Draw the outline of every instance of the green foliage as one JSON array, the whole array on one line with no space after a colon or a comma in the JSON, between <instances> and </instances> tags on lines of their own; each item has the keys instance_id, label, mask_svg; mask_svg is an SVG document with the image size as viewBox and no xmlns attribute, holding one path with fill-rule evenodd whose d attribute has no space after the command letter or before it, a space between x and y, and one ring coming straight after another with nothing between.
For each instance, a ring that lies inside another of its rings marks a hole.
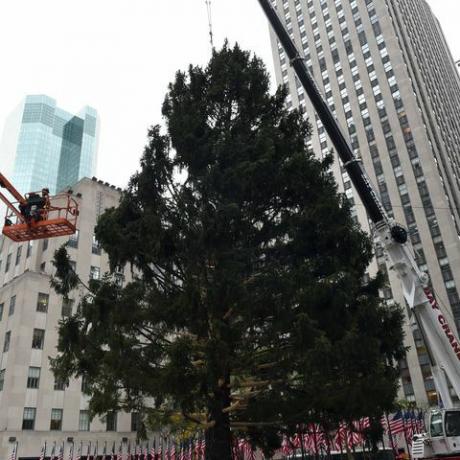
<instances>
[{"instance_id":1,"label":"green foliage","mask_svg":"<svg viewBox=\"0 0 460 460\"><path fill-rule=\"evenodd\" d=\"M279 431L294 432L298 423L314 421L336 426L339 421L378 415L391 408L397 392L397 373L392 364L403 356L401 311L384 305L379 298L380 277L363 284L364 274L372 256L370 240L354 225L345 199L339 195L330 171L331 157L319 161L306 145L312 130L299 112L285 110L285 89L269 95L269 78L261 61L238 48L225 45L204 68L191 66L186 73L178 72L162 106L168 134L162 134L159 125L151 128L139 171L133 175L118 208L106 210L97 224L96 237L110 257L111 267L132 266L132 280L122 289L109 276L92 289L92 295L83 299L76 315L63 322L60 328L59 355L52 363L55 371L68 378L75 374L86 376L92 393L91 408L95 414L118 408L142 410L150 421L175 420L186 431L190 422L207 431L208 458L229 459L230 426L242 431L267 452L277 447ZM57 253L59 293L73 286L65 281L67 257Z\"/></svg>"},{"instance_id":2,"label":"green foliage","mask_svg":"<svg viewBox=\"0 0 460 460\"><path fill-rule=\"evenodd\" d=\"M72 268L70 262L70 258L66 250L66 246L65 244L55 251L52 263L56 269L55 275L51 280L51 285L57 293L63 295L65 299L68 299L68 294L79 285L79 280L78 276Z\"/></svg>"}]
</instances>

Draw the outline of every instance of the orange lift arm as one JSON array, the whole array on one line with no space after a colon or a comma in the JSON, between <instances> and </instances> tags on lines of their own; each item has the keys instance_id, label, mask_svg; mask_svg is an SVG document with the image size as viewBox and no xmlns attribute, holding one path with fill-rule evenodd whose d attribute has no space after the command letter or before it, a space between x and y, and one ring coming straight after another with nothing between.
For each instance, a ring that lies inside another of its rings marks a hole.
<instances>
[{"instance_id":1,"label":"orange lift arm","mask_svg":"<svg viewBox=\"0 0 460 460\"><path fill-rule=\"evenodd\" d=\"M26 201L25 199L2 173L0 173L0 187L6 189L14 198L20 205L25 205ZM24 219L21 213L0 190L0 198L7 206L18 218L22 220Z\"/></svg>"}]
</instances>

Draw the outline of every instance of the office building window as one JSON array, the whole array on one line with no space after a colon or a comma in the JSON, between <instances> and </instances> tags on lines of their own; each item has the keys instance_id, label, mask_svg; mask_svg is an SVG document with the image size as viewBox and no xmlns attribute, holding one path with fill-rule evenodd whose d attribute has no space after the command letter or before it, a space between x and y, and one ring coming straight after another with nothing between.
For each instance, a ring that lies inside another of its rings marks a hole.
<instances>
[{"instance_id":1,"label":"office building window","mask_svg":"<svg viewBox=\"0 0 460 460\"><path fill-rule=\"evenodd\" d=\"M101 253L101 248L99 243L97 240L95 235L93 235L92 242L92 253L96 255L100 255Z\"/></svg>"},{"instance_id":2,"label":"office building window","mask_svg":"<svg viewBox=\"0 0 460 460\"><path fill-rule=\"evenodd\" d=\"M81 390L83 394L90 394L90 388L86 377L83 374L81 382Z\"/></svg>"},{"instance_id":3,"label":"office building window","mask_svg":"<svg viewBox=\"0 0 460 460\"><path fill-rule=\"evenodd\" d=\"M27 246L26 257L27 258L29 258L32 252L33 245L33 241L29 241Z\"/></svg>"},{"instance_id":4,"label":"office building window","mask_svg":"<svg viewBox=\"0 0 460 460\"><path fill-rule=\"evenodd\" d=\"M90 269L90 279L94 280L98 280L100 277L100 268L95 266L91 266Z\"/></svg>"},{"instance_id":5,"label":"office building window","mask_svg":"<svg viewBox=\"0 0 460 460\"><path fill-rule=\"evenodd\" d=\"M4 343L3 352L7 352L9 351L11 335L11 331L8 331L7 333L6 331Z\"/></svg>"},{"instance_id":6,"label":"office building window","mask_svg":"<svg viewBox=\"0 0 460 460\"><path fill-rule=\"evenodd\" d=\"M10 298L9 309L8 315L10 316L14 314L15 308L16 297L15 295Z\"/></svg>"},{"instance_id":7,"label":"office building window","mask_svg":"<svg viewBox=\"0 0 460 460\"><path fill-rule=\"evenodd\" d=\"M22 247L23 246L19 246L17 249L16 256L15 264L16 266L19 265L21 259Z\"/></svg>"},{"instance_id":8,"label":"office building window","mask_svg":"<svg viewBox=\"0 0 460 460\"><path fill-rule=\"evenodd\" d=\"M3 370L0 370L0 391L3 391L5 375L5 369L1 369Z\"/></svg>"},{"instance_id":9,"label":"office building window","mask_svg":"<svg viewBox=\"0 0 460 460\"><path fill-rule=\"evenodd\" d=\"M73 248L78 248L79 234L79 230L76 230L76 232L70 236L68 242L67 241L67 246Z\"/></svg>"},{"instance_id":10,"label":"office building window","mask_svg":"<svg viewBox=\"0 0 460 460\"><path fill-rule=\"evenodd\" d=\"M54 390L59 391L64 391L67 385L65 381L61 380L56 378L54 384Z\"/></svg>"},{"instance_id":11,"label":"office building window","mask_svg":"<svg viewBox=\"0 0 460 460\"><path fill-rule=\"evenodd\" d=\"M131 431L133 432L137 432L140 430L141 426L141 418L139 413L134 412L134 413L131 414Z\"/></svg>"},{"instance_id":12,"label":"office building window","mask_svg":"<svg viewBox=\"0 0 460 460\"><path fill-rule=\"evenodd\" d=\"M4 308L4 303L0 303L0 322L2 319Z\"/></svg>"},{"instance_id":13,"label":"office building window","mask_svg":"<svg viewBox=\"0 0 460 460\"><path fill-rule=\"evenodd\" d=\"M39 387L40 377L40 371L41 371L40 367L29 367L27 383L27 388L36 389L40 388Z\"/></svg>"},{"instance_id":14,"label":"office building window","mask_svg":"<svg viewBox=\"0 0 460 460\"><path fill-rule=\"evenodd\" d=\"M35 420L36 414L36 410L35 408L31 408L25 407L24 410L22 428L24 430L34 430Z\"/></svg>"},{"instance_id":15,"label":"office building window","mask_svg":"<svg viewBox=\"0 0 460 460\"><path fill-rule=\"evenodd\" d=\"M11 262L11 254L8 254L7 257L5 267L5 272L6 274L9 270Z\"/></svg>"},{"instance_id":16,"label":"office building window","mask_svg":"<svg viewBox=\"0 0 460 460\"><path fill-rule=\"evenodd\" d=\"M43 349L44 344L45 330L41 329L34 329L33 331L32 348L35 349Z\"/></svg>"},{"instance_id":17,"label":"office building window","mask_svg":"<svg viewBox=\"0 0 460 460\"><path fill-rule=\"evenodd\" d=\"M86 410L80 410L79 419L79 431L89 431L90 427L90 423L89 412Z\"/></svg>"},{"instance_id":18,"label":"office building window","mask_svg":"<svg viewBox=\"0 0 460 460\"><path fill-rule=\"evenodd\" d=\"M43 242L42 251L46 251L48 247L49 240L48 239L44 239Z\"/></svg>"},{"instance_id":19,"label":"office building window","mask_svg":"<svg viewBox=\"0 0 460 460\"><path fill-rule=\"evenodd\" d=\"M63 409L52 409L51 411L50 430L54 430L58 431L62 430Z\"/></svg>"},{"instance_id":20,"label":"office building window","mask_svg":"<svg viewBox=\"0 0 460 460\"><path fill-rule=\"evenodd\" d=\"M108 412L106 416L106 431L116 431L117 429L117 413L115 412Z\"/></svg>"},{"instance_id":21,"label":"office building window","mask_svg":"<svg viewBox=\"0 0 460 460\"><path fill-rule=\"evenodd\" d=\"M74 300L72 299L63 299L62 305L61 312L62 317L68 317L72 315L73 306Z\"/></svg>"},{"instance_id":22,"label":"office building window","mask_svg":"<svg viewBox=\"0 0 460 460\"><path fill-rule=\"evenodd\" d=\"M46 313L48 311L49 299L49 294L43 293L38 293L37 304L36 309L38 312L42 312Z\"/></svg>"}]
</instances>

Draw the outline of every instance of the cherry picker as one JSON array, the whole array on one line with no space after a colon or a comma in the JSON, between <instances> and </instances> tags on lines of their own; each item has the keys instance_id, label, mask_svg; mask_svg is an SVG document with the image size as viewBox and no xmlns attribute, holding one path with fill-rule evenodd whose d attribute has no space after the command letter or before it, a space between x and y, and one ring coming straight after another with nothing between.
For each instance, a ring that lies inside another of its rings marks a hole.
<instances>
[{"instance_id":1,"label":"cherry picker","mask_svg":"<svg viewBox=\"0 0 460 460\"><path fill-rule=\"evenodd\" d=\"M30 192L23 197L4 175L0 172L0 200L6 204L7 210L2 233L9 238L16 242L20 242L74 234L77 228L78 204L69 192L50 197L49 190L45 188L38 192ZM14 200L9 199L4 191L8 192Z\"/></svg>"}]
</instances>

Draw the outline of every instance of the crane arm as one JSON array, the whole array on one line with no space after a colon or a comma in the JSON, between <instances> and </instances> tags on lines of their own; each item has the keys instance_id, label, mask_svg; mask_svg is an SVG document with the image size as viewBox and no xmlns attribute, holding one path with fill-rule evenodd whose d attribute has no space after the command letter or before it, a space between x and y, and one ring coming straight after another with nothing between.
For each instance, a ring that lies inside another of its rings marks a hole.
<instances>
[{"instance_id":1,"label":"crane arm","mask_svg":"<svg viewBox=\"0 0 460 460\"><path fill-rule=\"evenodd\" d=\"M391 267L396 273L401 282L404 297L412 311L424 339L429 352L435 385L445 407L453 407L448 385L449 380L460 400L460 343L456 334L449 324L428 287L428 276L419 270L412 250L407 240L407 232L388 218L360 162L355 156L348 141L309 73L303 58L281 21L270 0L258 0L286 53L297 76L319 117L366 209L389 259Z\"/></svg>"},{"instance_id":2,"label":"crane arm","mask_svg":"<svg viewBox=\"0 0 460 460\"><path fill-rule=\"evenodd\" d=\"M320 94L314 81L308 71L304 61L281 21L277 13L271 5L269 0L258 0L284 49L296 74L307 94L324 126L324 127L347 171L353 184L359 195L371 219L374 223L385 220L386 216L378 198L365 173L361 163L355 155L344 134L328 106Z\"/></svg>"},{"instance_id":3,"label":"crane arm","mask_svg":"<svg viewBox=\"0 0 460 460\"><path fill-rule=\"evenodd\" d=\"M14 197L17 202L21 204L25 204L26 202L25 198L20 194L17 190L5 176L0 172L0 187L2 188L6 188L10 194Z\"/></svg>"},{"instance_id":4,"label":"crane arm","mask_svg":"<svg viewBox=\"0 0 460 460\"><path fill-rule=\"evenodd\" d=\"M4 175L0 171L0 188L5 188L21 206L26 204L26 200ZM4 202L9 209L22 221L24 218L20 211L13 204L5 195L5 194L0 191L0 200Z\"/></svg>"}]
</instances>

